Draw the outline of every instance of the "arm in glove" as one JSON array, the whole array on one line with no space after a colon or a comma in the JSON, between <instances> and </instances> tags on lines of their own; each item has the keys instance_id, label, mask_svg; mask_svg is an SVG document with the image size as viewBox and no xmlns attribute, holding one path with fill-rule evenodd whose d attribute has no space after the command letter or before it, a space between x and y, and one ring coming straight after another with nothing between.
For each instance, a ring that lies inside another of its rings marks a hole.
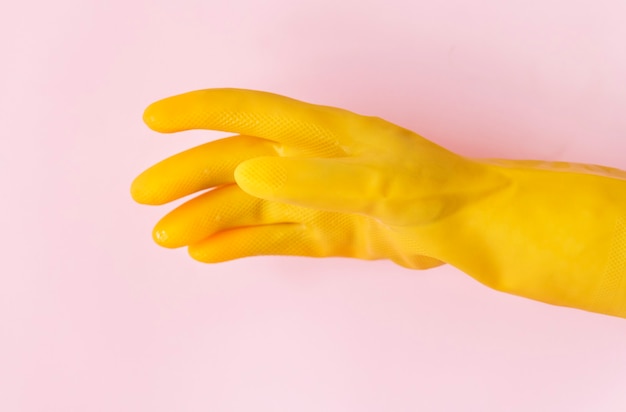
<instances>
[{"instance_id":1,"label":"arm in glove","mask_svg":"<svg viewBox=\"0 0 626 412\"><path fill-rule=\"evenodd\" d=\"M201 190L214 188L183 204L161 220L153 231L156 242L167 247L188 246L191 255L200 261L214 262L255 255L348 256L365 259L388 258L406 267L420 269L450 263L491 288L549 303L626 317L626 172L598 166L530 161L468 159L453 153L413 133L378 118L361 116L338 108L313 105L269 93L232 89L215 89L188 93L156 102L147 109L143 120L154 130L166 133L192 129L213 129L240 134L206 144L169 158L142 173L133 183L132 195L140 203L161 204Z\"/></svg>"}]
</instances>

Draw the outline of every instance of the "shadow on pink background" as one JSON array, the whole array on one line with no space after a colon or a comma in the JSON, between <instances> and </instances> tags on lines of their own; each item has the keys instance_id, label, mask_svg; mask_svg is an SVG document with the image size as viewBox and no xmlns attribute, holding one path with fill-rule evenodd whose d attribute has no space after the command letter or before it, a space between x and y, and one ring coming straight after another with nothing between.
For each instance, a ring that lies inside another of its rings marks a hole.
<instances>
[{"instance_id":1,"label":"shadow on pink background","mask_svg":"<svg viewBox=\"0 0 626 412\"><path fill-rule=\"evenodd\" d=\"M626 47L626 2L614 1L343 1L72 1L14 3L0 12L2 56L0 106L4 147L0 152L0 184L5 194L0 216L2 256L0 299L0 411L68 411L623 411L626 407L626 320L551 306L491 291L449 266L425 272L405 270L389 262L273 257L252 258L216 265L196 264L184 252L160 249L150 241L151 226L172 206L150 208L133 204L128 190L134 176L159 159L219 136L204 131L167 136L153 134L140 122L144 106L159 98L194 89L225 86L261 89L385 118L413 130L453 150L469 156L570 160L626 168Z\"/></svg>"}]
</instances>

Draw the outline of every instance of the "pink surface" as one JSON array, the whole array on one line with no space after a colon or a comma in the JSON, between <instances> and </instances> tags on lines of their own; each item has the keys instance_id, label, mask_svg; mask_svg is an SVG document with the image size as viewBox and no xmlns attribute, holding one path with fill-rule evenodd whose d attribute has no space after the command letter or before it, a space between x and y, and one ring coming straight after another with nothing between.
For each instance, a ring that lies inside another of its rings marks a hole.
<instances>
[{"instance_id":1,"label":"pink surface","mask_svg":"<svg viewBox=\"0 0 626 412\"><path fill-rule=\"evenodd\" d=\"M626 409L626 320L555 307L491 291L449 266L426 272L408 271L387 262L271 257L248 259L211 266L193 262L184 251L161 250L149 239L152 226L170 207L150 208L133 204L128 192L132 177L159 159L218 136L204 131L160 137L141 125L142 108L155 99L192 89L228 86L261 89L387 118L466 155L583 161L626 169L626 24L626 3L622 0L592 1L550 0L343 1L75 1L12 2L0 12L2 67L0 99L4 147L0 154L0 183L5 194L0 216L2 257L0 297L0 411L545 411L622 411Z\"/></svg>"}]
</instances>

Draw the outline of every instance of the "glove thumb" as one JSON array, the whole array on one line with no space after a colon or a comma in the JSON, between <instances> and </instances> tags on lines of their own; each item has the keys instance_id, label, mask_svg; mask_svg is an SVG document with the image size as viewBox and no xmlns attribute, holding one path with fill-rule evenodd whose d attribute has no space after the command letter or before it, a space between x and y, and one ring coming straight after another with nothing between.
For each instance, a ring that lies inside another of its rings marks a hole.
<instances>
[{"instance_id":1,"label":"glove thumb","mask_svg":"<svg viewBox=\"0 0 626 412\"><path fill-rule=\"evenodd\" d=\"M235 181L247 193L259 198L329 211L349 213L365 213L370 209L377 179L375 169L352 163L350 159L259 157L242 162L235 170Z\"/></svg>"}]
</instances>

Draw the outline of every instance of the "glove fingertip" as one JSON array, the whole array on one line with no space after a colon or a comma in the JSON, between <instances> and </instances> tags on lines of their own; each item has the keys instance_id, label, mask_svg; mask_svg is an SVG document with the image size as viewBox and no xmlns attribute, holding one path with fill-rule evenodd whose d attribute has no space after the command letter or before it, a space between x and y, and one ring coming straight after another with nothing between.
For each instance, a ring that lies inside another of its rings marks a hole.
<instances>
[{"instance_id":1,"label":"glove fingertip","mask_svg":"<svg viewBox=\"0 0 626 412\"><path fill-rule=\"evenodd\" d=\"M249 160L241 163L235 170L234 175L236 183L246 192L254 196L270 200L275 197L280 190L287 182L288 173L286 168L280 158L266 157L268 158L258 158Z\"/></svg>"},{"instance_id":2,"label":"glove fingertip","mask_svg":"<svg viewBox=\"0 0 626 412\"><path fill-rule=\"evenodd\" d=\"M146 190L146 187L140 176L131 183L130 192L132 199L136 202L140 204L150 205L152 204L151 197L148 190Z\"/></svg>"},{"instance_id":3,"label":"glove fingertip","mask_svg":"<svg viewBox=\"0 0 626 412\"><path fill-rule=\"evenodd\" d=\"M173 105L167 103L167 99L158 101L151 104L144 110L143 117L144 123L152 130L161 133L171 133L180 131L180 129L177 125L176 114L171 106Z\"/></svg>"},{"instance_id":4,"label":"glove fingertip","mask_svg":"<svg viewBox=\"0 0 626 412\"><path fill-rule=\"evenodd\" d=\"M155 110L153 109L153 105L149 105L145 110L143 114L143 121L151 130L159 132L165 132L165 131L162 125L158 120L158 118L155 114Z\"/></svg>"},{"instance_id":5,"label":"glove fingertip","mask_svg":"<svg viewBox=\"0 0 626 412\"><path fill-rule=\"evenodd\" d=\"M177 234L175 230L171 233L167 228L162 227L161 221L154 228L152 232L152 237L155 243L160 246L165 248L172 249L178 248L187 245L181 238L180 233Z\"/></svg>"},{"instance_id":6,"label":"glove fingertip","mask_svg":"<svg viewBox=\"0 0 626 412\"><path fill-rule=\"evenodd\" d=\"M135 178L135 179L131 184L130 190L131 196L136 203L147 205L161 205L173 200L169 193L156 186L148 173L145 172Z\"/></svg>"}]
</instances>

